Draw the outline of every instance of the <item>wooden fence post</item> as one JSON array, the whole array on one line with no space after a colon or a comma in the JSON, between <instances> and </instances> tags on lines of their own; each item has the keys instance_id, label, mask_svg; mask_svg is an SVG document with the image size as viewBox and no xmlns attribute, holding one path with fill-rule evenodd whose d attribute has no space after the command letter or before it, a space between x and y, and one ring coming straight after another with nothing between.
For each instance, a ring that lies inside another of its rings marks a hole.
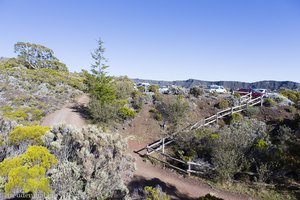
<instances>
[{"instance_id":1,"label":"wooden fence post","mask_svg":"<svg viewBox=\"0 0 300 200\"><path fill-rule=\"evenodd\" d=\"M231 107L231 116L233 113L233 107Z\"/></svg>"},{"instance_id":2,"label":"wooden fence post","mask_svg":"<svg viewBox=\"0 0 300 200\"><path fill-rule=\"evenodd\" d=\"M162 141L162 151L164 154L165 150L165 138L163 138Z\"/></svg>"},{"instance_id":3,"label":"wooden fence post","mask_svg":"<svg viewBox=\"0 0 300 200\"><path fill-rule=\"evenodd\" d=\"M188 167L188 171L187 169L188 173L188 176L192 175L191 174L190 170L191 172L191 164L190 163L191 159L189 159L188 163L187 161Z\"/></svg>"},{"instance_id":4,"label":"wooden fence post","mask_svg":"<svg viewBox=\"0 0 300 200\"><path fill-rule=\"evenodd\" d=\"M218 111L216 114L216 123L218 123L218 119L219 115L218 117L219 113Z\"/></svg>"},{"instance_id":5,"label":"wooden fence post","mask_svg":"<svg viewBox=\"0 0 300 200\"><path fill-rule=\"evenodd\" d=\"M263 105L263 96L261 96L260 100L261 98L261 103L260 101L261 104L261 108Z\"/></svg>"},{"instance_id":6,"label":"wooden fence post","mask_svg":"<svg viewBox=\"0 0 300 200\"><path fill-rule=\"evenodd\" d=\"M146 148L147 150L147 156L149 153L149 146L148 144Z\"/></svg>"}]
</instances>

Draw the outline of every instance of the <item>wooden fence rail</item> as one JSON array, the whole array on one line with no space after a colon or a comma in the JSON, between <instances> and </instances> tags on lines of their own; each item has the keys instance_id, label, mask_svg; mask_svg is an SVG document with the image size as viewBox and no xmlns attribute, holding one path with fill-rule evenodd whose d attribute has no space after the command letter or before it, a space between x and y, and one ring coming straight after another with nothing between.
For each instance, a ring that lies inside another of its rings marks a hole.
<instances>
[{"instance_id":1,"label":"wooden fence rail","mask_svg":"<svg viewBox=\"0 0 300 200\"><path fill-rule=\"evenodd\" d=\"M205 167L203 163L201 164L189 161L186 161L175 158L165 153L165 147L170 144L173 143L173 139L176 134L180 132L179 130L178 132L173 133L171 136L160 139L146 146L145 148L147 151L146 155L162 162L170 166L171 167L189 174L192 173L202 173L202 171L192 170L196 167ZM252 99L251 93L241 97L241 101L239 102L247 102L237 106L231 107L218 112L216 114L206 118L204 120L196 122L196 123L182 130L181 131L186 131L195 130L206 126L215 122L218 122L218 120L226 116L231 115L234 113L237 113L242 111L246 109L250 106L253 106L259 104L262 106L264 101L263 96ZM170 160L178 162L187 166L186 169L182 169L166 161L159 160L158 158L154 158L154 157L149 155L156 152Z\"/></svg>"}]
</instances>

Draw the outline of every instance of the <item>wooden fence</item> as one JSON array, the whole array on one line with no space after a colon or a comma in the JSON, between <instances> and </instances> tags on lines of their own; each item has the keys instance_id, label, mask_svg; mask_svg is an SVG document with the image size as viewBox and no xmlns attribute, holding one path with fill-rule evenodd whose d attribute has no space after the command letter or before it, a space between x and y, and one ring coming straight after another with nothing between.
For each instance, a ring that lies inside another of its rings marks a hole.
<instances>
[{"instance_id":1,"label":"wooden fence","mask_svg":"<svg viewBox=\"0 0 300 200\"><path fill-rule=\"evenodd\" d=\"M146 149L147 153L146 154L147 156L157 160L177 170L184 172L188 174L192 173L201 174L203 169L209 168L209 165L204 163L196 163L194 162L181 160L173 157L165 153L165 149L167 145L173 144L173 139L176 134L183 131L189 131L198 129L209 125L215 122L218 123L218 120L226 116L231 115L242 111L246 109L250 106L258 105L263 106L263 96L252 99L251 96L252 96L250 92L249 94L242 96L240 100L241 104L237 106L231 107L218 112L216 114L204 119L204 120L198 122L191 126L189 126L182 130L178 132L173 133L171 136L160 139L148 145L144 148L142 150ZM158 153L171 161L174 161L186 166L184 169L178 167L174 165L169 162L161 160L150 155L155 152ZM198 167L202 170L192 170Z\"/></svg>"}]
</instances>

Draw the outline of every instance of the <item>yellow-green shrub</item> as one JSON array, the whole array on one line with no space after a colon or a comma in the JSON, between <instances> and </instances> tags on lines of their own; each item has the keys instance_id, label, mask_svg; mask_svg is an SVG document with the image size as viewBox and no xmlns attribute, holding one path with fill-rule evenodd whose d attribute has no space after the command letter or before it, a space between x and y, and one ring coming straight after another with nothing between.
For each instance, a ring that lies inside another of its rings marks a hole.
<instances>
[{"instance_id":1,"label":"yellow-green shrub","mask_svg":"<svg viewBox=\"0 0 300 200\"><path fill-rule=\"evenodd\" d=\"M132 109L127 107L128 106L121 106L118 111L118 115L123 119L125 119L134 118L136 114L136 111Z\"/></svg>"},{"instance_id":2,"label":"yellow-green shrub","mask_svg":"<svg viewBox=\"0 0 300 200\"><path fill-rule=\"evenodd\" d=\"M7 111L3 113L4 116L11 119L16 120L27 120L28 116L25 111L21 108L19 109L18 109L15 111Z\"/></svg>"},{"instance_id":3,"label":"yellow-green shrub","mask_svg":"<svg viewBox=\"0 0 300 200\"><path fill-rule=\"evenodd\" d=\"M243 118L243 116L239 113L233 113L231 116L231 122L237 122L242 120Z\"/></svg>"},{"instance_id":4,"label":"yellow-green shrub","mask_svg":"<svg viewBox=\"0 0 300 200\"><path fill-rule=\"evenodd\" d=\"M0 137L0 146L4 144L3 136L1 134Z\"/></svg>"},{"instance_id":5,"label":"yellow-green shrub","mask_svg":"<svg viewBox=\"0 0 300 200\"><path fill-rule=\"evenodd\" d=\"M156 93L158 91L159 87L158 85L153 84L149 86L149 92L152 92Z\"/></svg>"},{"instance_id":6,"label":"yellow-green shrub","mask_svg":"<svg viewBox=\"0 0 300 200\"><path fill-rule=\"evenodd\" d=\"M280 88L279 93L288 98L295 103L297 102L297 101L300 97L300 92L295 90L281 89Z\"/></svg>"},{"instance_id":7,"label":"yellow-green shrub","mask_svg":"<svg viewBox=\"0 0 300 200\"><path fill-rule=\"evenodd\" d=\"M8 138L11 143L15 144L19 144L23 141L27 141L32 143L33 144L39 144L39 145L43 144L43 142L41 138L50 128L46 126L42 126L36 125L34 126L18 126L13 129L9 134L9 136Z\"/></svg>"},{"instance_id":8,"label":"yellow-green shrub","mask_svg":"<svg viewBox=\"0 0 300 200\"><path fill-rule=\"evenodd\" d=\"M162 115L157 109L153 108L154 109L150 109L149 112L154 114L153 115L153 116L155 120L159 121L163 120L163 116Z\"/></svg>"},{"instance_id":9,"label":"yellow-green shrub","mask_svg":"<svg viewBox=\"0 0 300 200\"><path fill-rule=\"evenodd\" d=\"M11 108L10 110L9 107L5 107L4 109L7 111L4 111L3 115L8 118L15 120L22 121L29 121L33 122L36 121L40 121L41 119L44 115L44 111L40 110L41 109L31 108L19 108L15 110L14 110ZM1 109L3 110L3 108Z\"/></svg>"},{"instance_id":10,"label":"yellow-green shrub","mask_svg":"<svg viewBox=\"0 0 300 200\"><path fill-rule=\"evenodd\" d=\"M224 109L229 107L229 101L224 99L222 100L218 103L218 107L221 109Z\"/></svg>"},{"instance_id":11,"label":"yellow-green shrub","mask_svg":"<svg viewBox=\"0 0 300 200\"><path fill-rule=\"evenodd\" d=\"M49 152L47 148L40 146L29 146L26 152L16 157L4 159L4 161L0 163L0 176L7 177L7 183L5 183L5 192L9 194L12 189L22 189L26 193L30 192L41 191L46 194L51 192L51 189L49 183L50 182L49 178L45 177L45 173L47 169L49 169L52 165L57 163L57 158Z\"/></svg>"},{"instance_id":12,"label":"yellow-green shrub","mask_svg":"<svg viewBox=\"0 0 300 200\"><path fill-rule=\"evenodd\" d=\"M272 106L276 106L277 104L274 100L270 98L266 98L264 101L264 105L269 107Z\"/></svg>"},{"instance_id":13,"label":"yellow-green shrub","mask_svg":"<svg viewBox=\"0 0 300 200\"><path fill-rule=\"evenodd\" d=\"M145 186L144 189L144 191L146 195L146 200L169 200L171 199L169 195L165 194L160 187Z\"/></svg>"}]
</instances>

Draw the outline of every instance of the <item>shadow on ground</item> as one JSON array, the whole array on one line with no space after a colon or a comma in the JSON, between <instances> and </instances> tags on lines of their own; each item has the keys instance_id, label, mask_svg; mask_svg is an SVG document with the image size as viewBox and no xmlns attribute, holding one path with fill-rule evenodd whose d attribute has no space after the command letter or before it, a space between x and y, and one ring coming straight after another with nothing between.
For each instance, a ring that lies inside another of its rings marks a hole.
<instances>
[{"instance_id":1,"label":"shadow on ground","mask_svg":"<svg viewBox=\"0 0 300 200\"><path fill-rule=\"evenodd\" d=\"M87 106L80 104L76 104L68 108L72 109L73 112L75 112L79 113L82 118L86 120L91 120L91 115Z\"/></svg>"},{"instance_id":2,"label":"shadow on ground","mask_svg":"<svg viewBox=\"0 0 300 200\"><path fill-rule=\"evenodd\" d=\"M154 187L159 186L162 188L162 191L171 196L171 199L190 200L196 200L196 198L192 198L188 196L185 194L180 193L175 186L169 184L162 181L158 178L153 178L148 180L141 176L134 176L134 177L131 182L127 183L129 184L127 185L131 195L137 192L140 194L138 195L142 195L142 191L145 186L150 186Z\"/></svg>"}]
</instances>

